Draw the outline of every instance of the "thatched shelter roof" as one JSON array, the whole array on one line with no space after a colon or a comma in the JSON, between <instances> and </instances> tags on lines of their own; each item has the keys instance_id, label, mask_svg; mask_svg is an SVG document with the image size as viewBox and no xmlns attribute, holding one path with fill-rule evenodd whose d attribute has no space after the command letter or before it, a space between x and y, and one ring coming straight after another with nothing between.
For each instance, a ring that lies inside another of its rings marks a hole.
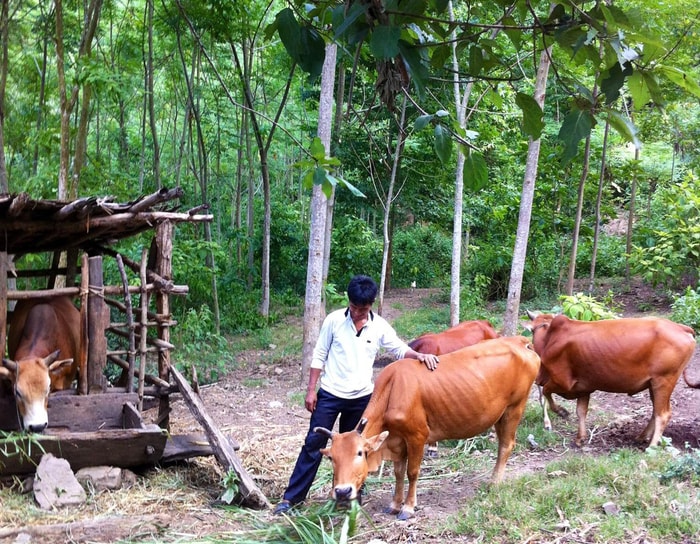
<instances>
[{"instance_id":1,"label":"thatched shelter roof","mask_svg":"<svg viewBox=\"0 0 700 544\"><path fill-rule=\"evenodd\" d=\"M21 254L77 248L85 250L107 246L117 241L154 228L163 221L180 222L196 222L211 221L213 216L199 214L204 206L183 212L178 211L179 205L171 203L183 195L182 188L164 189L124 204L116 203L112 197L88 197L69 202L50 200L33 200L27 193L11 194L0 194L0 251L12 254Z\"/></svg>"}]
</instances>

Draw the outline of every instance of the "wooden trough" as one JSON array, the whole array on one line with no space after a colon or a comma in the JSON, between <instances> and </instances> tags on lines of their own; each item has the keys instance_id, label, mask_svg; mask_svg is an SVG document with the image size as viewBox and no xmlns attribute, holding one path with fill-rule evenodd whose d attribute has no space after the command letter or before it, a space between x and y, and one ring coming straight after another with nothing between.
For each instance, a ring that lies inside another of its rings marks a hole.
<instances>
[{"instance_id":1,"label":"wooden trough","mask_svg":"<svg viewBox=\"0 0 700 544\"><path fill-rule=\"evenodd\" d=\"M216 429L196 395L171 363L171 327L175 325L170 312L170 295L186 295L189 288L172 282L172 253L174 224L211 222L213 216L200 214L201 207L181 213L167 203L182 196L181 189L165 189L122 205L107 198L85 198L70 202L32 200L25 194L14 195L0 194L0 346L6 347L8 311L15 300L68 295L80 303L82 355L75 389L50 394L48 410L49 427L40 436L13 432L20 428L13 395L0 393L0 476L32 473L44 452L66 459L74 470L88 466L105 465L133 468L200 455L215 455L225 470L235 470L239 477L239 503L256 508L269 507L269 503L245 471L234 452L236 445ZM181 393L207 435L169 436L170 394ZM154 230L150 246L142 250L140 260L131 259L113 247L119 240ZM43 270L21 269L13 263L27 253L52 253L51 266ZM105 286L104 257L115 260L122 284ZM142 413L149 408L158 411L154 422L146 424ZM122 373L116 383L107 383L106 374L109 363L110 375ZM34 288L21 290L13 287L22 280ZM46 289L36 289L38 279L46 278Z\"/></svg>"}]
</instances>

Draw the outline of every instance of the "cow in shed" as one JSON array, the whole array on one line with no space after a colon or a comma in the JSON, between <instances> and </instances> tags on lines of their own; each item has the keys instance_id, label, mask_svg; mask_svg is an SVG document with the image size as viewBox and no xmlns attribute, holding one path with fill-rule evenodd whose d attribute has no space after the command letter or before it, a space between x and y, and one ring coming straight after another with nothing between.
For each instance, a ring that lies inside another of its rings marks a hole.
<instances>
[{"instance_id":1,"label":"cow in shed","mask_svg":"<svg viewBox=\"0 0 700 544\"><path fill-rule=\"evenodd\" d=\"M384 368L377 377L373 394L356 430L338 434L322 428L315 429L331 438L331 446L320 451L332 460L333 470L332 497L340 504L346 504L355 499L369 472L377 470L383 458L394 461L395 486L393 498L385 513L398 514L398 520L413 517L417 501L417 483L425 442L473 437L494 426L498 440L498 454L491 481L496 484L502 480L506 463L515 444L515 434L526 406L530 390L539 369L539 358L526 337L518 336L489 340L441 356L439 366L434 372L412 359L398 360ZM404 500L404 479L407 474L410 483Z\"/></svg>"},{"instance_id":2,"label":"cow in shed","mask_svg":"<svg viewBox=\"0 0 700 544\"><path fill-rule=\"evenodd\" d=\"M556 394L568 399L577 399L576 411L578 419L577 445L582 445L586 438L586 417L591 393L595 391L632 394L648 389L653 404L653 414L638 439L643 442L648 441L650 446L657 445L671 417L670 397L678 380L685 369L694 351L696 343L693 328L662 318L652 317L615 319L589 322L573 320L563 315L543 314L528 311L529 321L522 324L532 332L534 348L543 361L536 382L542 388L545 427L548 421L547 405L560 416L566 417L568 412L554 402L552 395Z\"/></svg>"},{"instance_id":3,"label":"cow in shed","mask_svg":"<svg viewBox=\"0 0 700 544\"><path fill-rule=\"evenodd\" d=\"M77 376L80 345L80 312L73 304L69 297L60 296L48 299L26 299L18 302L9 320L8 345L8 358L2 358L3 375L10 379L23 429L30 432L41 432L48 426L48 392L69 389Z\"/></svg>"},{"instance_id":4,"label":"cow in shed","mask_svg":"<svg viewBox=\"0 0 700 544\"><path fill-rule=\"evenodd\" d=\"M477 343L484 340L497 338L499 334L488 320L473 320L471 321L464 321L439 333L426 333L409 342L409 347L420 353L431 353L439 356ZM427 456L433 458L438 456L437 443L429 443L427 450Z\"/></svg>"}]
</instances>

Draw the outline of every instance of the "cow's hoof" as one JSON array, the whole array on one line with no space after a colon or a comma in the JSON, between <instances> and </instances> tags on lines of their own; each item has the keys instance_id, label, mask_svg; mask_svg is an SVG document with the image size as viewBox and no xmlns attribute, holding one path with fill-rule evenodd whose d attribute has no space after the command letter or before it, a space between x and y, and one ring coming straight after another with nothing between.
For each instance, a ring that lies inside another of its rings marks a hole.
<instances>
[{"instance_id":1,"label":"cow's hoof","mask_svg":"<svg viewBox=\"0 0 700 544\"><path fill-rule=\"evenodd\" d=\"M403 510L399 512L396 518L397 520L404 521L414 517L414 512Z\"/></svg>"},{"instance_id":2,"label":"cow's hoof","mask_svg":"<svg viewBox=\"0 0 700 544\"><path fill-rule=\"evenodd\" d=\"M382 508L382 513L386 514L395 515L400 513L400 510L397 509L390 506L389 506Z\"/></svg>"}]
</instances>

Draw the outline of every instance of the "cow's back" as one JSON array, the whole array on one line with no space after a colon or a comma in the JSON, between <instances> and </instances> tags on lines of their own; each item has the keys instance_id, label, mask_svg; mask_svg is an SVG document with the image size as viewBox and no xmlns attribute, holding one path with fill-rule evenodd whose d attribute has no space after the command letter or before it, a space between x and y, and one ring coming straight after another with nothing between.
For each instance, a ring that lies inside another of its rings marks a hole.
<instances>
[{"instance_id":1,"label":"cow's back","mask_svg":"<svg viewBox=\"0 0 700 544\"><path fill-rule=\"evenodd\" d=\"M18 301L9 321L8 342L8 354L10 358L20 361L25 358L36 357L43 358L60 349L60 359L74 359L73 365L68 369L65 376L52 376L52 389L63 389L69 387L75 377L80 353L80 313L69 298L61 296L49 299L30 299Z\"/></svg>"},{"instance_id":2,"label":"cow's back","mask_svg":"<svg viewBox=\"0 0 700 544\"><path fill-rule=\"evenodd\" d=\"M475 344L484 340L497 338L498 334L491 324L487 320L463 321L453 327L439 333L426 333L411 341L409 345L412 349L420 353L431 353L437 355L441 355Z\"/></svg>"},{"instance_id":3,"label":"cow's back","mask_svg":"<svg viewBox=\"0 0 700 544\"><path fill-rule=\"evenodd\" d=\"M364 416L371 422L383 421L382 430L389 430L389 440L408 433L427 433L426 440L431 441L472 436L483 432L496 422L509 406L520 403L528 396L539 367L539 356L529 347L530 341L523 337L509 337L485 341L441 356L438 368L433 372L414 359L403 359L388 365L377 377L374 393ZM374 428L367 434L374 434L378 430Z\"/></svg>"}]
</instances>

